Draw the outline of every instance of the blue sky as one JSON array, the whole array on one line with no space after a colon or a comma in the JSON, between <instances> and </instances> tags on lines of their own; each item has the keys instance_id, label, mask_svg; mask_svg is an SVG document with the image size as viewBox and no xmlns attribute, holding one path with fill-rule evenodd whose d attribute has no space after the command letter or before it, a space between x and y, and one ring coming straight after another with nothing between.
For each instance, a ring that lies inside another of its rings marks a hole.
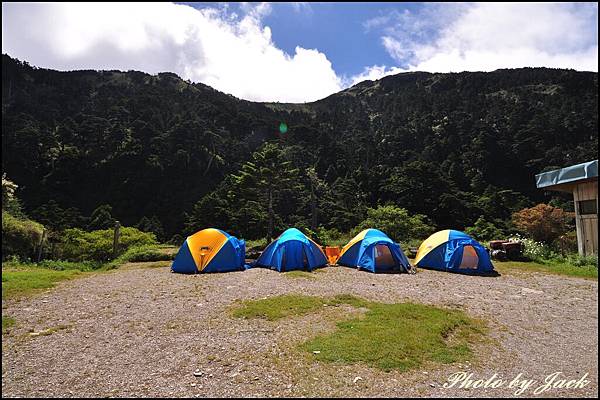
<instances>
[{"instance_id":1,"label":"blue sky","mask_svg":"<svg viewBox=\"0 0 600 400\"><path fill-rule=\"evenodd\" d=\"M289 54L293 54L296 46L301 46L305 48L316 48L327 55L337 73L349 75L361 73L365 66L376 64L390 65L394 62L380 42L377 30L367 30L364 25L366 21L385 15L391 11L406 10L415 10L419 8L418 4L408 3L400 4L384 2L382 3L321 3L295 7L291 4L281 3L274 5L273 12L264 19L264 23L271 27L274 43Z\"/></svg>"},{"instance_id":2,"label":"blue sky","mask_svg":"<svg viewBox=\"0 0 600 400\"><path fill-rule=\"evenodd\" d=\"M2 52L37 66L61 70L90 69L139 70L153 74L167 70L195 82L201 82L243 99L259 101L303 102L317 100L364 80L410 71L449 72L472 71L490 71L500 68L536 67L570 68L589 71L598 71L598 3L586 3L265 3L10 3L2 2Z\"/></svg>"}]
</instances>

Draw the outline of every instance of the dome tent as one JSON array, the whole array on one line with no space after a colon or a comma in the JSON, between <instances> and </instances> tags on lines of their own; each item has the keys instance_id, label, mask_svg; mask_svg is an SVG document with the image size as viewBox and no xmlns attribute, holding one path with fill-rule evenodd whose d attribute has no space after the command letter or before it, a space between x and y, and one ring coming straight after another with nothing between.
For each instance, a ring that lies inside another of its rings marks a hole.
<instances>
[{"instance_id":1,"label":"dome tent","mask_svg":"<svg viewBox=\"0 0 600 400\"><path fill-rule=\"evenodd\" d=\"M487 250L478 242L465 233L454 230L444 230L433 234L420 245L415 258L415 265L422 268L456 272L471 274L490 273L494 271L494 269Z\"/></svg>"},{"instance_id":2,"label":"dome tent","mask_svg":"<svg viewBox=\"0 0 600 400\"><path fill-rule=\"evenodd\" d=\"M244 270L245 258L245 241L236 238L223 231L217 229L209 228L200 231L188 237L177 254L172 264L171 269L173 272L184 273L226 272L231 271Z\"/></svg>"},{"instance_id":3,"label":"dome tent","mask_svg":"<svg viewBox=\"0 0 600 400\"><path fill-rule=\"evenodd\" d=\"M268 245L255 262L253 266L267 267L276 270L280 272L296 270L310 270L327 265L327 259L320 246L313 241L296 228L290 228L284 232L276 239Z\"/></svg>"},{"instance_id":4,"label":"dome tent","mask_svg":"<svg viewBox=\"0 0 600 400\"><path fill-rule=\"evenodd\" d=\"M342 249L337 260L338 265L350 267L357 267L372 272L408 271L411 267L409 262L399 245L392 240L384 233L376 229L365 229L348 242Z\"/></svg>"}]
</instances>

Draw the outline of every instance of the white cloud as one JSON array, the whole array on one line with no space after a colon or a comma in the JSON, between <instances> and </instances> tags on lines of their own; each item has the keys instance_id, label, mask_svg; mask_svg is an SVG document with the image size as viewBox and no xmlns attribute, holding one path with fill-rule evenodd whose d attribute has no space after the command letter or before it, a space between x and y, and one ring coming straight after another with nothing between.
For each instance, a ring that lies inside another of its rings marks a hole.
<instances>
[{"instance_id":1,"label":"white cloud","mask_svg":"<svg viewBox=\"0 0 600 400\"><path fill-rule=\"evenodd\" d=\"M396 62L395 66L376 65L365 67L361 73L350 77L337 75L326 55L318 50L296 47L292 55L276 47L271 38L271 29L262 22L273 11L270 3L241 3L238 16L228 4L198 10L188 6L169 3L44 3L38 4L2 3L2 51L37 66L62 70L85 69L106 69L139 70L151 73L169 71L196 82L201 82L241 98L258 101L300 102L317 100L365 79L378 79L387 75L416 70L435 72L481 71L528 66L542 66L598 71L598 7L596 3L582 4L465 3L453 4L428 3L416 10L391 11L363 23L364 32L379 32L381 44ZM314 12L308 2L291 3L295 12L309 14Z\"/></svg>"},{"instance_id":2,"label":"white cloud","mask_svg":"<svg viewBox=\"0 0 600 400\"><path fill-rule=\"evenodd\" d=\"M262 25L261 19L272 11L268 3L242 5L243 17L229 12L227 7L198 10L188 6L169 3L87 3L28 4L2 3L2 51L37 66L62 70L85 69L104 69L139 70L151 73L170 71L190 80L204 83L220 90L248 100L294 102L313 101L327 96L341 89L341 82L327 57L317 50L296 47L294 55L290 55L277 48L272 41L270 28Z\"/></svg>"},{"instance_id":3,"label":"white cloud","mask_svg":"<svg viewBox=\"0 0 600 400\"><path fill-rule=\"evenodd\" d=\"M570 68L591 71L598 71L598 4L578 4L556 3L547 4L505 3L488 3L466 4L428 4L418 13L394 13L389 17L393 22L382 28L381 43L388 53L400 66L392 69L382 66L375 66L366 69L372 78L402 71L455 72L466 71L489 71L501 68L538 67ZM364 23L370 27L377 26L382 20L377 19Z\"/></svg>"}]
</instances>

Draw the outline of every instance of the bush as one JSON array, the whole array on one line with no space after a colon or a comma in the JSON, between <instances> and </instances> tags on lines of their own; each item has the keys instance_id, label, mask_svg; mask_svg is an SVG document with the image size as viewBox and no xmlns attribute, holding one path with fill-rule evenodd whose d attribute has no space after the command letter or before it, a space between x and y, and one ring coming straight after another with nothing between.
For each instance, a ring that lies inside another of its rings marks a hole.
<instances>
[{"instance_id":1,"label":"bush","mask_svg":"<svg viewBox=\"0 0 600 400\"><path fill-rule=\"evenodd\" d=\"M315 240L323 246L344 246L352 237L348 234L344 234L335 228L328 229L322 226L317 228Z\"/></svg>"},{"instance_id":2,"label":"bush","mask_svg":"<svg viewBox=\"0 0 600 400\"><path fill-rule=\"evenodd\" d=\"M2 257L5 259L10 256L16 256L24 260L35 257L35 253L38 247L43 234L44 226L34 221L27 219L19 219L4 211L2 213Z\"/></svg>"},{"instance_id":3,"label":"bush","mask_svg":"<svg viewBox=\"0 0 600 400\"><path fill-rule=\"evenodd\" d=\"M262 239L251 240L247 240L246 243L246 249L249 250L257 250L261 251L270 243L267 243L267 239L265 238L260 238Z\"/></svg>"},{"instance_id":4,"label":"bush","mask_svg":"<svg viewBox=\"0 0 600 400\"><path fill-rule=\"evenodd\" d=\"M531 208L526 208L513 214L513 222L516 227L534 240L550 244L559 237L572 229L572 223L574 214L546 204L539 204Z\"/></svg>"},{"instance_id":5,"label":"bush","mask_svg":"<svg viewBox=\"0 0 600 400\"><path fill-rule=\"evenodd\" d=\"M367 218L354 229L354 235L364 229L371 228L379 229L385 233L393 240L397 242L406 241L411 239L424 238L428 237L435 229L430 225L426 216L419 214L411 216L406 209L401 208L392 205L380 206L377 209L367 208Z\"/></svg>"},{"instance_id":6,"label":"bush","mask_svg":"<svg viewBox=\"0 0 600 400\"><path fill-rule=\"evenodd\" d=\"M530 260L543 264L567 264L578 267L598 267L598 259L597 255L585 256L581 256L576 253L571 253L565 256L553 250L549 245L516 235L516 236L510 239L521 241L524 245L524 250L523 255Z\"/></svg>"},{"instance_id":7,"label":"bush","mask_svg":"<svg viewBox=\"0 0 600 400\"><path fill-rule=\"evenodd\" d=\"M182 235L178 234L174 234L171 238L167 243L173 245L177 246L181 246L185 239Z\"/></svg>"},{"instance_id":8,"label":"bush","mask_svg":"<svg viewBox=\"0 0 600 400\"><path fill-rule=\"evenodd\" d=\"M144 246L138 246L129 248L125 253L118 257L118 260L122 262L141 262L164 261L168 261L173 260L175 254L171 254L161 251L156 246L150 245Z\"/></svg>"},{"instance_id":9,"label":"bush","mask_svg":"<svg viewBox=\"0 0 600 400\"><path fill-rule=\"evenodd\" d=\"M560 236L559 238L555 240L553 244L556 249L563 255L573 253L577 253L578 249L577 236L576 231L572 231Z\"/></svg>"},{"instance_id":10,"label":"bush","mask_svg":"<svg viewBox=\"0 0 600 400\"><path fill-rule=\"evenodd\" d=\"M111 259L113 255L113 247L114 229L109 229L87 232L76 228L64 230L59 246L59 258L74 261L94 260L103 262ZM120 234L119 253L126 252L130 247L149 245L156 245L157 241L155 235L151 233L142 232L135 228L129 227L121 227Z\"/></svg>"},{"instance_id":11,"label":"bush","mask_svg":"<svg viewBox=\"0 0 600 400\"><path fill-rule=\"evenodd\" d=\"M567 257L567 262L572 265L579 267L598 267L598 255L581 256L578 254L572 254Z\"/></svg>"},{"instance_id":12,"label":"bush","mask_svg":"<svg viewBox=\"0 0 600 400\"><path fill-rule=\"evenodd\" d=\"M14 268L25 268L29 267L34 268L42 268L57 271L80 271L85 272L95 270L101 267L102 263L89 261L83 262L75 262L55 260L44 260L38 263L24 262L14 259L9 261L3 262L3 267Z\"/></svg>"},{"instance_id":13,"label":"bush","mask_svg":"<svg viewBox=\"0 0 600 400\"><path fill-rule=\"evenodd\" d=\"M523 256L532 261L535 261L543 264L543 263L560 256L553 251L549 246L541 242L538 242L532 239L523 237L519 235L515 235L508 240L513 241L520 241L523 245Z\"/></svg>"},{"instance_id":14,"label":"bush","mask_svg":"<svg viewBox=\"0 0 600 400\"><path fill-rule=\"evenodd\" d=\"M503 239L506 233L495 224L486 220L483 216L480 216L475 223L474 226L465 228L464 232L473 237L478 241L483 242L490 241L496 239Z\"/></svg>"}]
</instances>

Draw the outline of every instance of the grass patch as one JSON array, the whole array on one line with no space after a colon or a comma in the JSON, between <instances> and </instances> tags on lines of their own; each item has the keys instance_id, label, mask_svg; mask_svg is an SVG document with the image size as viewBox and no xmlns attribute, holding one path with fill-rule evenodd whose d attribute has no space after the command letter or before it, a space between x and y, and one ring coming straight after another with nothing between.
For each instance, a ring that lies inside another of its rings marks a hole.
<instances>
[{"instance_id":1,"label":"grass patch","mask_svg":"<svg viewBox=\"0 0 600 400\"><path fill-rule=\"evenodd\" d=\"M16 324L16 320L14 318L6 316L2 316L2 334L8 333L7 332L7 330Z\"/></svg>"},{"instance_id":2,"label":"grass patch","mask_svg":"<svg viewBox=\"0 0 600 400\"><path fill-rule=\"evenodd\" d=\"M239 318L260 318L270 320L276 320L290 316L307 314L321 308L327 301L322 298L310 296L296 295L282 295L259 300L253 300L243 301L241 305L235 306L232 311L232 316Z\"/></svg>"},{"instance_id":3,"label":"grass patch","mask_svg":"<svg viewBox=\"0 0 600 400\"><path fill-rule=\"evenodd\" d=\"M385 371L396 370L404 371L421 366L425 362L451 363L468 359L472 354L469 344L474 337L483 333L483 327L461 311L444 309L431 306L410 303L390 304L368 303L369 311L362 317L340 322L335 332L317 337L301 345L303 349L313 352L318 351L315 356L318 360L330 362L354 363L363 362L370 366L379 368Z\"/></svg>"},{"instance_id":4,"label":"grass patch","mask_svg":"<svg viewBox=\"0 0 600 400\"><path fill-rule=\"evenodd\" d=\"M469 359L472 355L471 344L483 336L486 330L482 322L472 319L460 310L452 310L425 305L410 303L388 304L372 302L350 295L339 295L332 298L326 298L298 295L283 295L259 300L245 301L232 310L233 317L274 320L295 315L302 315L319 310L326 305L332 306L344 304L368 309L365 315L337 323L337 331L316 337L300 345L301 350L311 352L319 361L349 363L363 363L386 371L395 370L403 371L418 367L427 362L451 363Z\"/></svg>"},{"instance_id":5,"label":"grass patch","mask_svg":"<svg viewBox=\"0 0 600 400\"><path fill-rule=\"evenodd\" d=\"M72 269L68 270L55 270L31 266L16 267L14 266L6 268L3 264L2 273L2 298L5 299L20 297L35 294L44 290L54 287L56 283L61 281L74 278L83 274L81 271Z\"/></svg>"},{"instance_id":6,"label":"grass patch","mask_svg":"<svg viewBox=\"0 0 600 400\"><path fill-rule=\"evenodd\" d=\"M290 278L301 278L306 279L313 280L316 278L309 272L297 270L293 271L286 272L285 271L284 276Z\"/></svg>"},{"instance_id":7,"label":"grass patch","mask_svg":"<svg viewBox=\"0 0 600 400\"><path fill-rule=\"evenodd\" d=\"M518 271L525 272L539 272L560 275L570 276L598 280L598 270L597 266L577 266L570 264L562 263L550 264L552 263L544 264L536 262L526 262L508 261L506 262L494 261L494 266L496 270L502 274Z\"/></svg>"}]
</instances>

